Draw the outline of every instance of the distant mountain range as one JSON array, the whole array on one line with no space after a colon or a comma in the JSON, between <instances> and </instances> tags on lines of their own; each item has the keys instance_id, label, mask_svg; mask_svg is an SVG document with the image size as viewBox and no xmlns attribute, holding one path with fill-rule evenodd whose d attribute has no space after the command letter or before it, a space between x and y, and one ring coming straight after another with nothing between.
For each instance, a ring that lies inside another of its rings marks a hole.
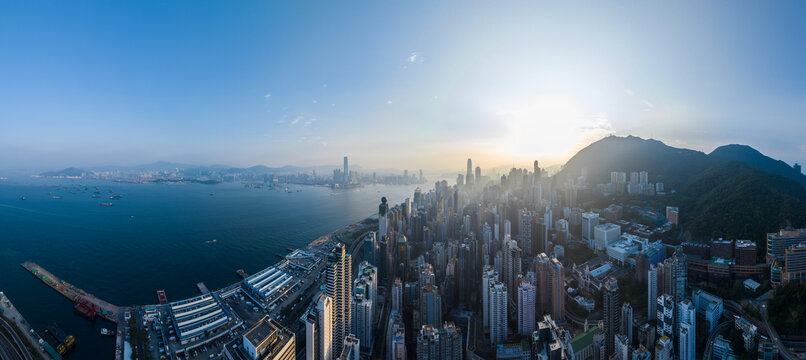
<instances>
[{"instance_id":1,"label":"distant mountain range","mask_svg":"<svg viewBox=\"0 0 806 360\"><path fill-rule=\"evenodd\" d=\"M587 169L588 183L609 183L611 171L649 171L650 182L665 182L667 192L672 189L677 190L675 195L667 195L662 201L680 208L681 226L695 236L755 240L759 246L759 254L763 253L766 244L764 240L765 233L774 232L788 224L806 227L806 176L784 162L767 157L751 147L744 145L728 145L719 147L709 154L693 150L672 147L656 140L648 140L630 136L626 137L609 136L593 143L580 151L568 161L554 180L561 182L578 177L583 168Z\"/></svg>"},{"instance_id":2,"label":"distant mountain range","mask_svg":"<svg viewBox=\"0 0 806 360\"><path fill-rule=\"evenodd\" d=\"M155 163L131 166L109 166L87 167L86 169L68 168L58 171L52 171L41 173L40 176L79 176L83 173L119 171L123 173L131 173L155 171L166 172L180 170L186 173L203 173L212 171L216 171L222 173L238 173L249 172L257 175L270 174L294 174L302 172L310 172L315 171L320 174L329 174L335 169L341 169L343 165L296 166L288 165L280 167L270 167L262 165L258 165L246 168L240 168L219 164L207 166L159 161ZM392 174L402 174L404 170L393 169L389 168L383 169L373 169L369 170L364 168L359 165L350 165L350 169L364 172L373 171L379 175Z\"/></svg>"}]
</instances>

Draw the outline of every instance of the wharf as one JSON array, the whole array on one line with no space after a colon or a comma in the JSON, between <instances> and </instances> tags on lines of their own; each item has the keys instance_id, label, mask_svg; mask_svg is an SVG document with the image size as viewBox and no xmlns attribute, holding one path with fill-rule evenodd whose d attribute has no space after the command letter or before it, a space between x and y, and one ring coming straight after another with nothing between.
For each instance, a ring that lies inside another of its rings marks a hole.
<instances>
[{"instance_id":1,"label":"wharf","mask_svg":"<svg viewBox=\"0 0 806 360\"><path fill-rule=\"evenodd\" d=\"M203 282L197 282L196 285L201 293L204 294L206 294L210 292L206 286Z\"/></svg>"},{"instance_id":2,"label":"wharf","mask_svg":"<svg viewBox=\"0 0 806 360\"><path fill-rule=\"evenodd\" d=\"M75 303L78 298L93 304L97 307L97 315L107 320L117 324L116 333L116 359L123 359L124 338L126 331L126 324L123 318L123 313L131 310L131 308L114 305L95 296L57 277L42 267L31 261L27 261L20 265L44 283L64 296Z\"/></svg>"}]
</instances>

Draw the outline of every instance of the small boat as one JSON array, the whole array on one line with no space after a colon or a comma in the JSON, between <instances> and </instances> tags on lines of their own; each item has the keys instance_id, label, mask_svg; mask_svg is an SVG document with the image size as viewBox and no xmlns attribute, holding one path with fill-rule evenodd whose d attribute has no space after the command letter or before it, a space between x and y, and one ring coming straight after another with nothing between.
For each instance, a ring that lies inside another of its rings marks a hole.
<instances>
[{"instance_id":1,"label":"small boat","mask_svg":"<svg viewBox=\"0 0 806 360\"><path fill-rule=\"evenodd\" d=\"M58 196L51 196L52 199L62 199L62 197Z\"/></svg>"},{"instance_id":2,"label":"small boat","mask_svg":"<svg viewBox=\"0 0 806 360\"><path fill-rule=\"evenodd\" d=\"M95 194L97 195L92 195L92 198L100 198L100 195L99 195Z\"/></svg>"},{"instance_id":3,"label":"small boat","mask_svg":"<svg viewBox=\"0 0 806 360\"><path fill-rule=\"evenodd\" d=\"M23 196L18 199L20 200L25 200L27 199Z\"/></svg>"},{"instance_id":4,"label":"small boat","mask_svg":"<svg viewBox=\"0 0 806 360\"><path fill-rule=\"evenodd\" d=\"M100 331L101 335L108 336L113 336L116 334L110 330L106 328L102 328Z\"/></svg>"},{"instance_id":5,"label":"small boat","mask_svg":"<svg viewBox=\"0 0 806 360\"><path fill-rule=\"evenodd\" d=\"M98 205L103 206L111 206L114 204L112 203L103 203L103 202Z\"/></svg>"},{"instance_id":6,"label":"small boat","mask_svg":"<svg viewBox=\"0 0 806 360\"><path fill-rule=\"evenodd\" d=\"M114 195L109 198L111 199L119 199L123 197L122 195Z\"/></svg>"}]
</instances>

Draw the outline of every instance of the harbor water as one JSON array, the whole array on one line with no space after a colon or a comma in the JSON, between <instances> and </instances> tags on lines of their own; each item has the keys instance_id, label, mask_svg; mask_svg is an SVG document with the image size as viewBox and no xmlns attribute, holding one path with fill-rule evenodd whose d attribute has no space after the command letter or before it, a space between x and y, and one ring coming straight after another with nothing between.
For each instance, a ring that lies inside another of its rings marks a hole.
<instances>
[{"instance_id":1,"label":"harbor water","mask_svg":"<svg viewBox=\"0 0 806 360\"><path fill-rule=\"evenodd\" d=\"M416 186L393 186L371 185L356 189L337 190L315 186L288 185L288 189L249 188L240 183L206 184L133 184L99 180L71 179L13 178L0 181L0 287L37 331L54 322L76 337L76 347L67 359L107 359L114 356L114 338L100 335L100 328L113 326L100 319L93 323L73 313L70 301L41 283L19 265L26 260L32 260L59 277L105 300L118 305L153 304L158 302L156 290L164 289L170 302L199 294L196 283L203 282L212 290L239 281L236 269L243 269L250 274L277 262L276 254L286 254L288 248L300 248L321 236L374 214L382 196L386 196L393 205L411 197Z\"/></svg>"}]
</instances>

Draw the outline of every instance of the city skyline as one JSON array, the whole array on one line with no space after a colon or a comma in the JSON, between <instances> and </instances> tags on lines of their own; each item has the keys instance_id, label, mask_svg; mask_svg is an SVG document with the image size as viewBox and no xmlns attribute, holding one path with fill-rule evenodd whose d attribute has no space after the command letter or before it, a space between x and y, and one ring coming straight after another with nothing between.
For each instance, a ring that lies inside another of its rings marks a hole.
<instances>
[{"instance_id":1,"label":"city skyline","mask_svg":"<svg viewBox=\"0 0 806 360\"><path fill-rule=\"evenodd\" d=\"M561 164L578 149L608 134L634 135L707 152L722 144L743 143L790 164L806 157L806 146L801 139L804 95L804 46L800 40L803 3L749 4L638 4L611 6L592 4L578 10L563 4L462 5L462 12L454 12L456 4L418 4L249 5L181 4L102 4L65 5L3 4L0 44L13 56L0 58L0 72L6 85L0 91L0 149L4 154L0 168L53 168L110 164L136 165L160 160L200 164L307 166L328 163L333 153L348 155L364 167L453 169L469 156L484 169L512 163L526 164L536 157L546 165Z\"/></svg>"}]
</instances>

